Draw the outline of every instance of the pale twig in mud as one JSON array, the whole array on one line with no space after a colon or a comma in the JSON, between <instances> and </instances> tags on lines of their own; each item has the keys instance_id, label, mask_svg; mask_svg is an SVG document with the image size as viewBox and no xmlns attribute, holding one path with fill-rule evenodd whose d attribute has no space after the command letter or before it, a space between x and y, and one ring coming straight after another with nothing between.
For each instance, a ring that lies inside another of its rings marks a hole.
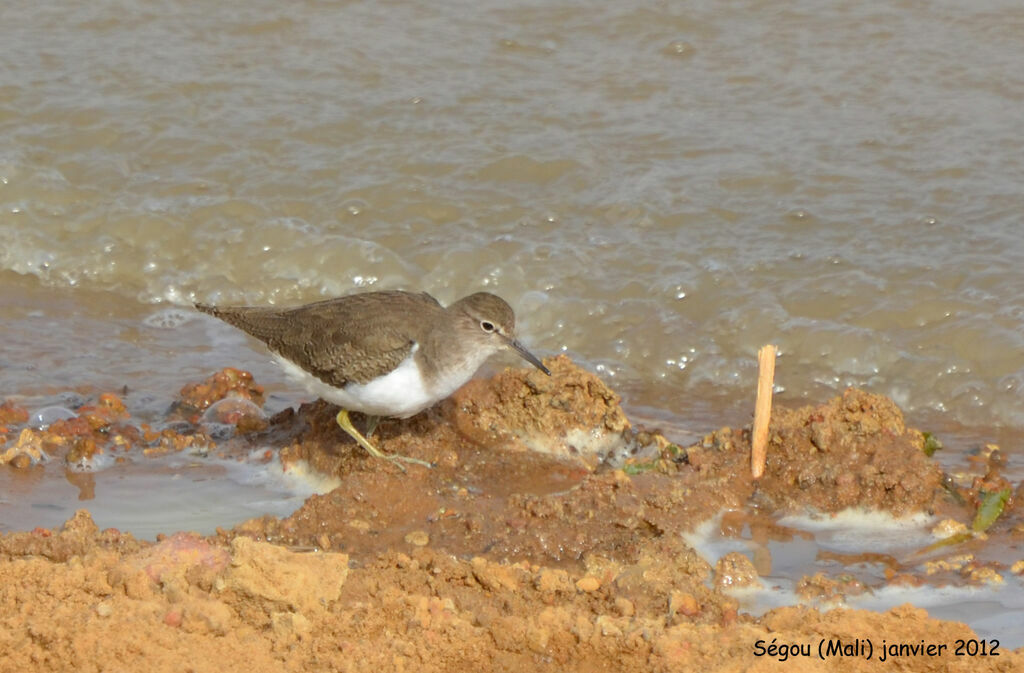
<instances>
[{"instance_id":1,"label":"pale twig in mud","mask_svg":"<svg viewBox=\"0 0 1024 673\"><path fill-rule=\"evenodd\" d=\"M758 351L759 373L752 435L751 468L753 478L757 479L761 477L765 470L769 422L771 415L772 394L777 347L773 345L766 345Z\"/></svg>"}]
</instances>

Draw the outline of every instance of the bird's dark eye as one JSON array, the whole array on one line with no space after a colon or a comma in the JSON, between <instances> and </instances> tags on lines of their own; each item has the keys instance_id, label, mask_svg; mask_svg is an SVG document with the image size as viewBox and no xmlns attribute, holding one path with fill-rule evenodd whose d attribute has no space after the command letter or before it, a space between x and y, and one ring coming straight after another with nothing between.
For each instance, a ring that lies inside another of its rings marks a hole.
<instances>
[{"instance_id":1,"label":"bird's dark eye","mask_svg":"<svg viewBox=\"0 0 1024 673\"><path fill-rule=\"evenodd\" d=\"M495 326L492 322L484 320L486 321L481 321L480 325L483 331L490 333L495 331Z\"/></svg>"}]
</instances>

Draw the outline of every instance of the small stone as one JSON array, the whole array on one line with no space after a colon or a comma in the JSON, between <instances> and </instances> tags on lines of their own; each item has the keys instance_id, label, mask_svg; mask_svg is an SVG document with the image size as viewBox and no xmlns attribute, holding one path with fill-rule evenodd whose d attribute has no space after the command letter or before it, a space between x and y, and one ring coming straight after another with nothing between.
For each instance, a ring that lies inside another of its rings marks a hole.
<instances>
[{"instance_id":1,"label":"small stone","mask_svg":"<svg viewBox=\"0 0 1024 673\"><path fill-rule=\"evenodd\" d=\"M0 425L27 423L29 417L28 409L15 405L12 400L7 400L0 405Z\"/></svg>"},{"instance_id":2,"label":"small stone","mask_svg":"<svg viewBox=\"0 0 1024 673\"><path fill-rule=\"evenodd\" d=\"M635 613L635 607L632 601L624 597L616 597L614 604L620 615L624 617L632 617Z\"/></svg>"},{"instance_id":3,"label":"small stone","mask_svg":"<svg viewBox=\"0 0 1024 673\"><path fill-rule=\"evenodd\" d=\"M578 590L584 592L592 592L598 590L602 584L598 578L588 575L577 581L575 585Z\"/></svg>"},{"instance_id":4,"label":"small stone","mask_svg":"<svg viewBox=\"0 0 1024 673\"><path fill-rule=\"evenodd\" d=\"M535 580L534 584L537 590L546 593L572 591L573 586L567 571L560 569L545 568L540 571Z\"/></svg>"},{"instance_id":5,"label":"small stone","mask_svg":"<svg viewBox=\"0 0 1024 673\"><path fill-rule=\"evenodd\" d=\"M106 602L100 602L96 607L96 613L101 617L109 617L112 613L112 608L110 604Z\"/></svg>"},{"instance_id":6,"label":"small stone","mask_svg":"<svg viewBox=\"0 0 1024 673\"><path fill-rule=\"evenodd\" d=\"M1000 573L989 567L980 567L970 569L969 576L972 581L992 585L1004 584L1004 580Z\"/></svg>"},{"instance_id":7,"label":"small stone","mask_svg":"<svg viewBox=\"0 0 1024 673\"><path fill-rule=\"evenodd\" d=\"M749 558L740 552L730 552L718 560L715 569L715 581L717 586L723 589L731 587L756 587L761 585L758 574Z\"/></svg>"},{"instance_id":8,"label":"small stone","mask_svg":"<svg viewBox=\"0 0 1024 673\"><path fill-rule=\"evenodd\" d=\"M405 542L412 545L420 547L426 546L429 542L429 535L426 531L418 530L408 533L404 538Z\"/></svg>"},{"instance_id":9,"label":"small stone","mask_svg":"<svg viewBox=\"0 0 1024 673\"><path fill-rule=\"evenodd\" d=\"M933 561L926 561L924 565L925 573L929 575L947 571L958 571L970 562L974 560L973 554L960 554Z\"/></svg>"},{"instance_id":10,"label":"small stone","mask_svg":"<svg viewBox=\"0 0 1024 673\"><path fill-rule=\"evenodd\" d=\"M931 531L932 535L939 539L944 539L955 535L962 534L967 532L967 526L961 522L948 518L941 521L934 526Z\"/></svg>"},{"instance_id":11,"label":"small stone","mask_svg":"<svg viewBox=\"0 0 1024 673\"><path fill-rule=\"evenodd\" d=\"M616 625L614 618L607 615L600 615L595 622L595 627L598 628L603 636L620 637L624 634L617 624Z\"/></svg>"},{"instance_id":12,"label":"small stone","mask_svg":"<svg viewBox=\"0 0 1024 673\"><path fill-rule=\"evenodd\" d=\"M32 464L32 460L30 456L23 453L21 453L16 455L11 459L9 464L13 467L19 469L24 469L30 467Z\"/></svg>"},{"instance_id":13,"label":"small stone","mask_svg":"<svg viewBox=\"0 0 1024 673\"><path fill-rule=\"evenodd\" d=\"M231 565L226 577L228 590L247 601L260 605L272 605L294 613L299 612L309 615L319 615L325 612L329 604L339 598L342 586L349 572L348 555L330 552L307 554L297 553L268 543L255 541L245 537L236 537L231 543Z\"/></svg>"},{"instance_id":14,"label":"small stone","mask_svg":"<svg viewBox=\"0 0 1024 673\"><path fill-rule=\"evenodd\" d=\"M0 452L0 465L11 464L16 467L23 468L30 466L35 461L41 461L45 459L46 455L42 448L45 441L44 436L30 428L24 428L21 433L16 443L5 451Z\"/></svg>"},{"instance_id":15,"label":"small stone","mask_svg":"<svg viewBox=\"0 0 1024 673\"><path fill-rule=\"evenodd\" d=\"M481 557L474 557L471 562L474 576L483 587L490 591L516 591L518 587L518 580L515 568L496 563L490 562Z\"/></svg>"},{"instance_id":16,"label":"small stone","mask_svg":"<svg viewBox=\"0 0 1024 673\"><path fill-rule=\"evenodd\" d=\"M696 599L693 595L679 591L674 591L670 593L669 602L669 611L670 617L674 617L677 613L685 616L693 616L699 613L700 609L699 605Z\"/></svg>"},{"instance_id":17,"label":"small stone","mask_svg":"<svg viewBox=\"0 0 1024 673\"><path fill-rule=\"evenodd\" d=\"M276 612L271 613L271 624L273 632L278 636L295 636L302 637L309 633L311 629L311 623L307 617L300 613Z\"/></svg>"},{"instance_id":18,"label":"small stone","mask_svg":"<svg viewBox=\"0 0 1024 673\"><path fill-rule=\"evenodd\" d=\"M170 609L165 615L163 621L165 625L176 628L181 626L183 617L182 611L179 609Z\"/></svg>"}]
</instances>

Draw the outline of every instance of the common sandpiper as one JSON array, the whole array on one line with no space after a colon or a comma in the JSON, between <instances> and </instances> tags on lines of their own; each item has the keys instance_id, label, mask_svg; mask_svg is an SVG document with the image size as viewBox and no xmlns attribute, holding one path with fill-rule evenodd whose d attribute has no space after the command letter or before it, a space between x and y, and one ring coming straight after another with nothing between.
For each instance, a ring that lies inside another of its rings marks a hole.
<instances>
[{"instance_id":1,"label":"common sandpiper","mask_svg":"<svg viewBox=\"0 0 1024 673\"><path fill-rule=\"evenodd\" d=\"M380 417L408 418L444 399L469 380L489 356L510 348L547 375L551 372L515 338L515 315L509 304L496 295L483 292L472 294L444 307L429 294L400 291L376 291L345 296L296 307L224 307L196 304L197 309L219 318L265 343L288 377L304 386L307 391L342 408L336 418L338 425L373 457L389 459L404 470L401 461L432 467L429 462L402 455L383 453L369 441ZM353 410L369 416L366 437L355 428L348 415Z\"/></svg>"}]
</instances>

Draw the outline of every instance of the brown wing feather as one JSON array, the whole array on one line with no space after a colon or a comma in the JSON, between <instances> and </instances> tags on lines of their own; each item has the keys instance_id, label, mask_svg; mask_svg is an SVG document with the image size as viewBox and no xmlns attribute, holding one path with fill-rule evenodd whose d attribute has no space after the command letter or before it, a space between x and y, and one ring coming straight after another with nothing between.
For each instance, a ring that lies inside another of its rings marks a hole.
<instances>
[{"instance_id":1,"label":"brown wing feather","mask_svg":"<svg viewBox=\"0 0 1024 673\"><path fill-rule=\"evenodd\" d=\"M356 294L292 308L262 307L219 307L197 304L198 309L217 317L262 341L272 350L294 362L330 385L340 387L350 382L365 383L381 373L392 369L408 356L414 344L422 339L422 332L444 308L429 294L391 291ZM409 320L409 312L419 312L423 319Z\"/></svg>"}]
</instances>

